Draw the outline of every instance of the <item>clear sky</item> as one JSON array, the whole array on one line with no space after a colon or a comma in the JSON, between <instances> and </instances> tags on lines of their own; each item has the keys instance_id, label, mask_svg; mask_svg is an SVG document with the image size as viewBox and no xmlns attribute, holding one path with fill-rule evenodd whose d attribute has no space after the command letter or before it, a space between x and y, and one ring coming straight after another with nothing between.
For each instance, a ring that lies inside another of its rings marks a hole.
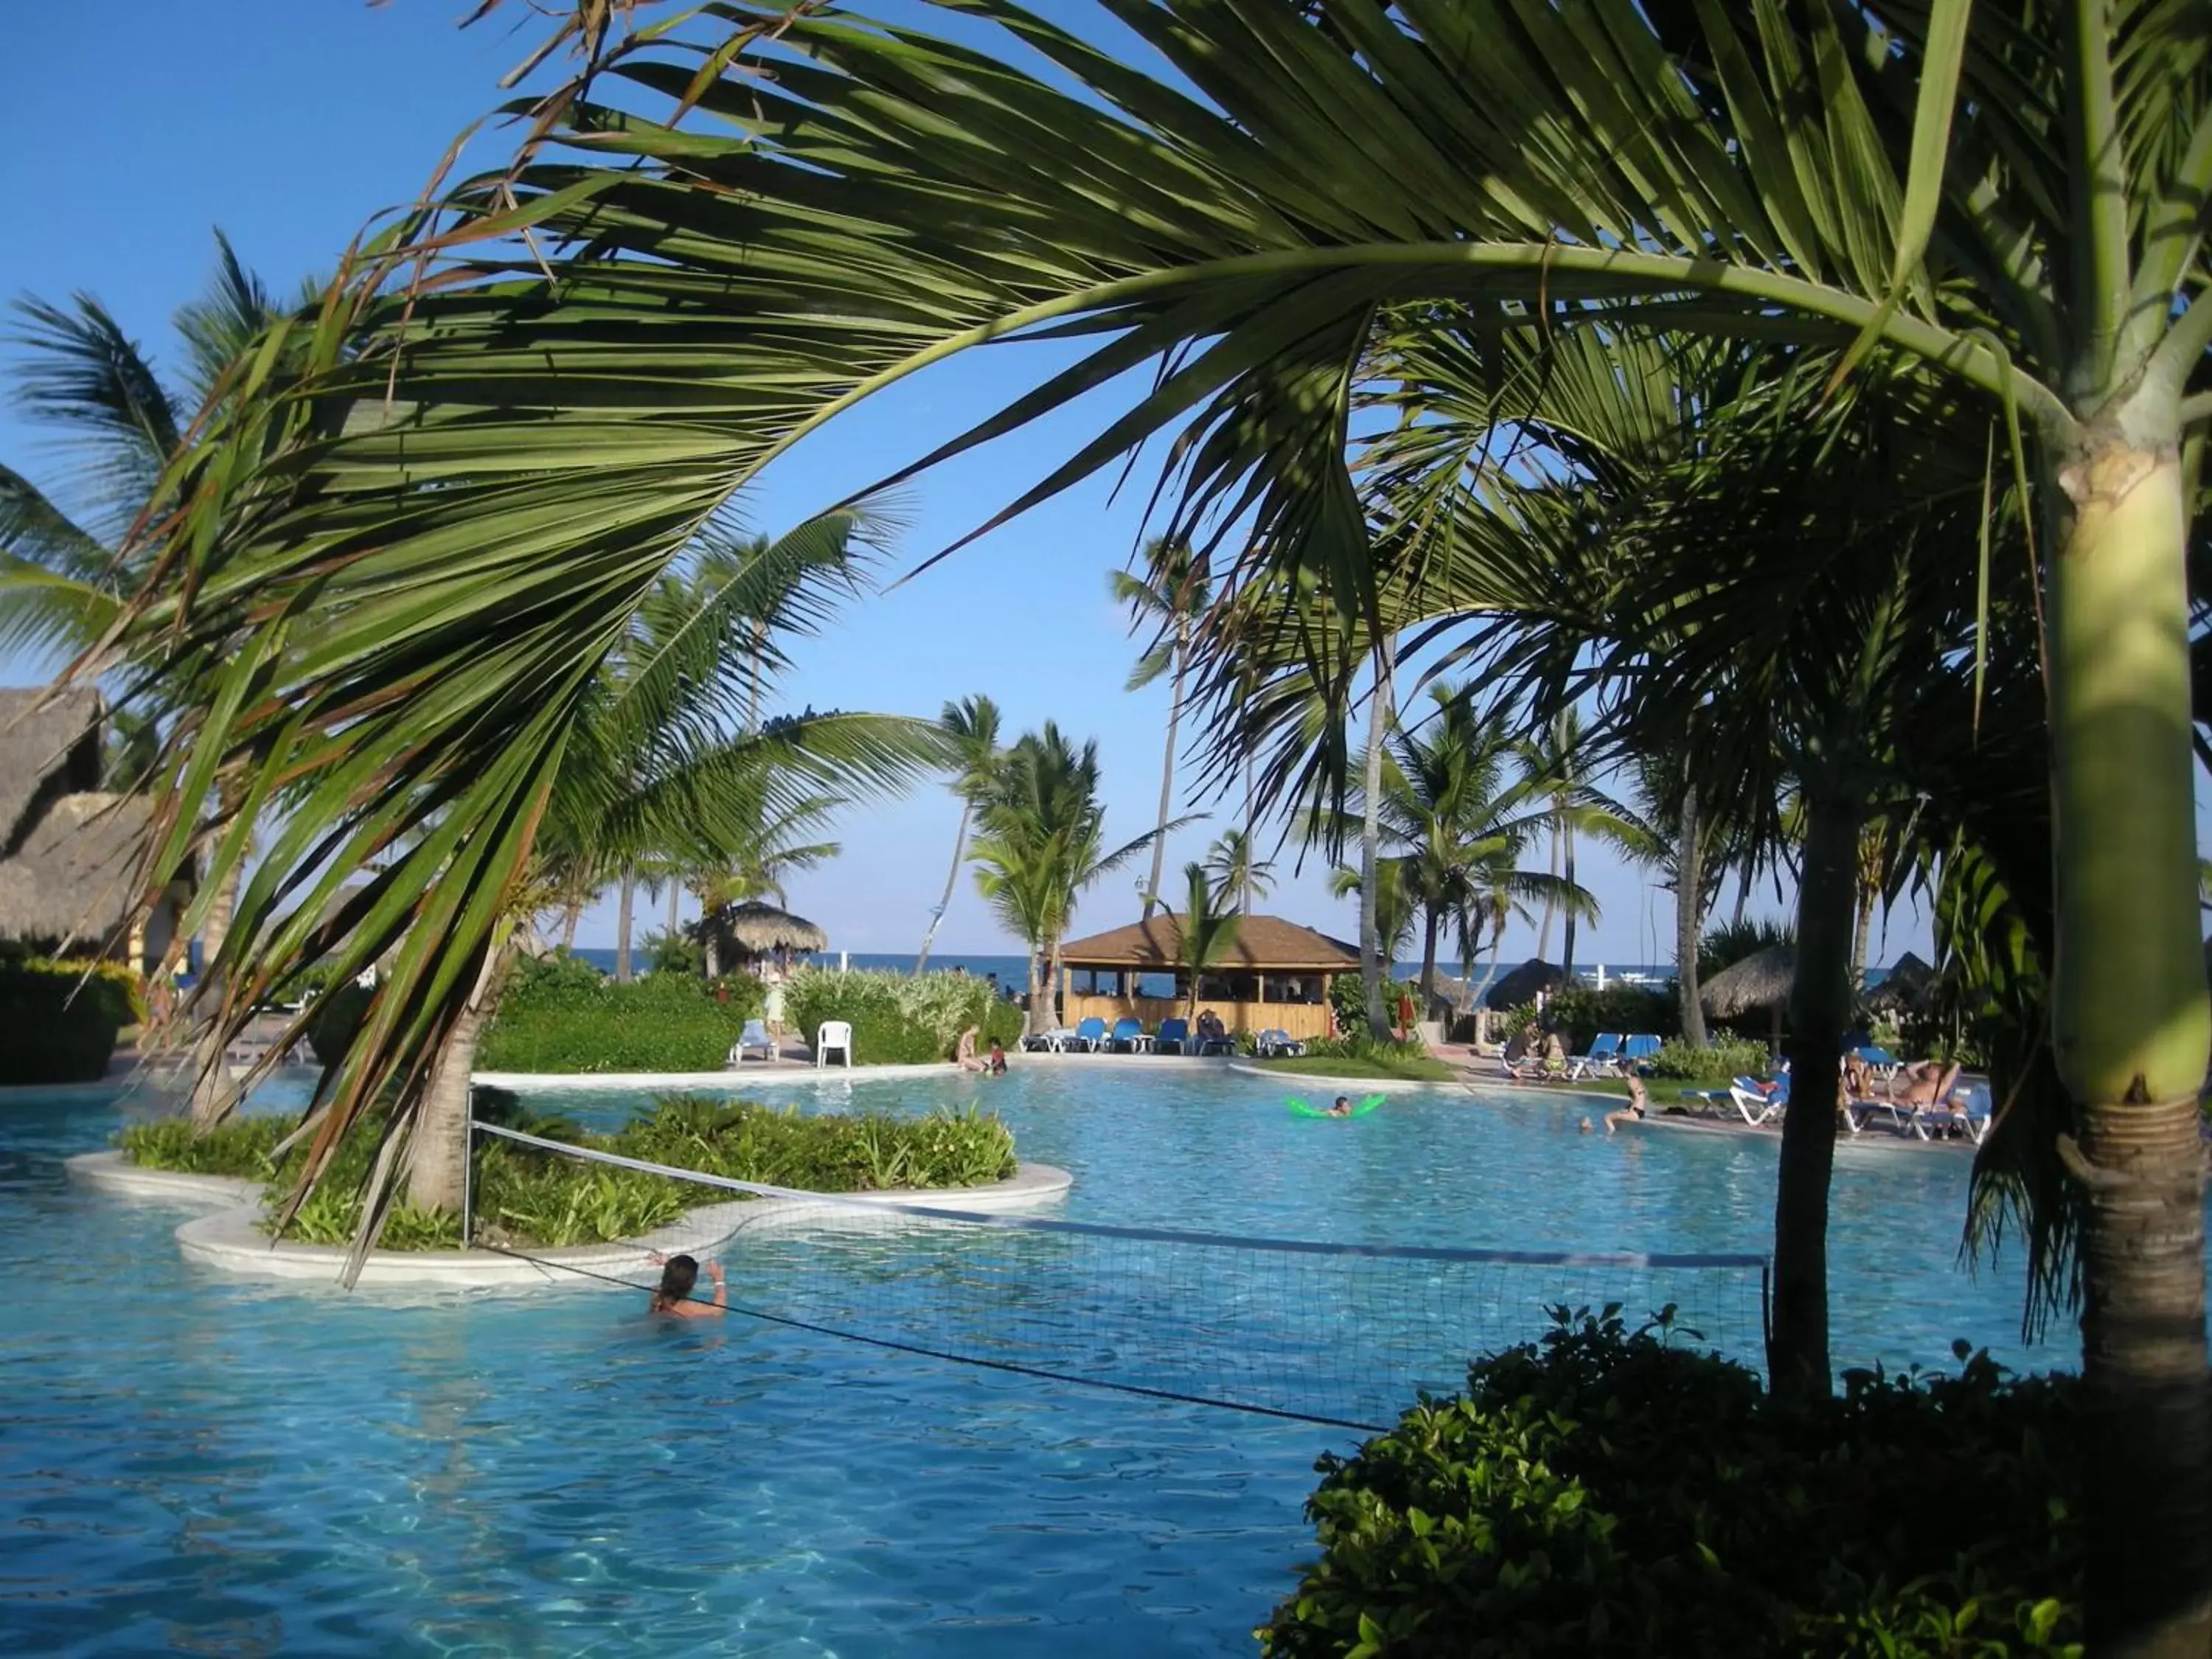
<instances>
[{"instance_id":1,"label":"clear sky","mask_svg":"<svg viewBox=\"0 0 2212 1659\"><path fill-rule=\"evenodd\" d=\"M458 31L464 0L228 0L211 9L164 0L84 0L69 8L21 7L0 63L0 179L19 230L0 243L0 299L94 292L158 358L175 359L167 319L210 275L215 225L280 293L325 268L370 214L416 196L455 136L502 99L495 82L525 50L513 26L538 20L514 0L489 24ZM988 692L1015 732L1053 718L1073 735L1099 739L1111 840L1139 835L1157 811L1167 690L1121 690L1137 649L1107 593L1105 572L1131 555L1147 478L1115 501L1102 482L1066 494L894 591L858 604L834 630L800 647L788 702L934 716L947 698ZM950 363L864 407L794 452L745 506L755 528L774 532L881 477L1004 400L1032 371L1019 349ZM944 790L927 787L907 799L853 812L839 829L844 856L792 882L793 905L824 926L833 947L863 951L913 949L945 879L958 807ZM1094 429L1097 413L1079 410L924 478L908 493L914 524L890 570L896 574L995 510ZM1583 961L1647 962L1671 956L1672 898L1614 857L1592 849L1578 871L1604 909L1577 942ZM1352 902L1330 898L1318 867L1291 878L1285 850L1281 885L1260 908L1346 936L1357 929ZM65 495L70 461L0 398L0 458ZM989 952L1013 948L963 876L938 939L939 951ZM1076 924L1085 932L1133 919L1143 860L1085 898ZM1183 800L1180 810L1215 812L1170 843L1170 877L1236 817L1237 804ZM1929 949L1924 922L1899 915L1871 957ZM612 943L612 902L587 915L579 943ZM52 665L0 657L0 684L30 684ZM1516 924L1504 950L1509 964L1534 951L1534 930ZM1754 898L1754 915L1779 912L1771 886ZM0 341L0 381L13 352Z\"/></svg>"}]
</instances>

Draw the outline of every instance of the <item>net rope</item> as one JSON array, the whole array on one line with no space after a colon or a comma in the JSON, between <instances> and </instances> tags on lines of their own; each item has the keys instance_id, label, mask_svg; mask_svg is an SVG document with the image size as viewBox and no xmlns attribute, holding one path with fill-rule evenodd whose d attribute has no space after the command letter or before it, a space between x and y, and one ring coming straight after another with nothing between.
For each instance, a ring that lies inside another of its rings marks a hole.
<instances>
[{"instance_id":1,"label":"net rope","mask_svg":"<svg viewBox=\"0 0 2212 1659\"><path fill-rule=\"evenodd\" d=\"M630 1244L559 1253L489 1244L547 1271L647 1296L659 1280L647 1252L720 1257L729 1277L729 1313L891 1351L1132 1394L1369 1431L1381 1431L1420 1395L1459 1391L1470 1358L1537 1338L1551 1327L1551 1309L1619 1306L1632 1326L1671 1305L1670 1340L1756 1360L1764 1342L1765 1257L1744 1254L1636 1254L1344 1243L1101 1224L793 1189L668 1166L478 1121L474 1130L562 1158L623 1168L727 1195Z\"/></svg>"}]
</instances>

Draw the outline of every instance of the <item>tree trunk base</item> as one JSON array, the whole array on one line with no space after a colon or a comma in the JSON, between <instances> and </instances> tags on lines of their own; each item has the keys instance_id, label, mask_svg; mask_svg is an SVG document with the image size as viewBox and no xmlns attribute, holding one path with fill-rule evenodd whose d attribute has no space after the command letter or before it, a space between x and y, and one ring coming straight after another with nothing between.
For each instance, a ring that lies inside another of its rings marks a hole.
<instances>
[{"instance_id":1,"label":"tree trunk base","mask_svg":"<svg viewBox=\"0 0 2212 1659\"><path fill-rule=\"evenodd\" d=\"M2083 1108L2081 1146L2061 1145L2068 1166L2087 1189L2080 1244L2086 1296L2081 1325L2085 1378L2091 1402L2088 1513L2129 1518L2123 1528L2096 1528L2087 1534L2091 1651L2145 1659L2212 1653L2212 1372L2207 1371L2203 1216L2205 1171L2197 1100L2192 1096L2159 1103L2094 1103Z\"/></svg>"}]
</instances>

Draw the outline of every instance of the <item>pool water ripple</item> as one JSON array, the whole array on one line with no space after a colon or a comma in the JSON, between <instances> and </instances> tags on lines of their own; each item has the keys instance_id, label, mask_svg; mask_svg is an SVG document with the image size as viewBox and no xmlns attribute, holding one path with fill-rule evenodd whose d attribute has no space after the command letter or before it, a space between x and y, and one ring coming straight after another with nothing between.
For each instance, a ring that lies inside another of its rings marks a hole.
<instances>
[{"instance_id":1,"label":"pool water ripple","mask_svg":"<svg viewBox=\"0 0 2212 1659\"><path fill-rule=\"evenodd\" d=\"M623 1296L589 1291L523 1298L356 1296L239 1284L184 1266L170 1237L179 1211L121 1201L69 1182L60 1163L161 1103L53 1094L0 1103L0 1651L94 1655L177 1650L242 1654L975 1656L1240 1653L1311 1547L1300 1512L1316 1453L1348 1443L1344 1434L948 1364L738 1319L715 1328L658 1329ZM1031 1067L996 1085L966 1079L832 1083L817 1102L907 1111L980 1103L1012 1124L1024 1155L1075 1172L1066 1215L1097 1221L1355 1242L1650 1250L1764 1250L1772 1202L1772 1144L1577 1133L1586 1105L1545 1097L1479 1103L1459 1092L1404 1097L1353 1124L1292 1120L1272 1081ZM2016 1358L2017 1270L1967 1278L1954 1267L1967 1160L1939 1154L1880 1158L1846 1146L1838 1159L1832 1252L1838 1363L1942 1363L1959 1334ZM636 1094L582 1094L532 1102L604 1123L638 1108ZM812 1085L763 1091L813 1107ZM2070 1362L2070 1340L2037 1358Z\"/></svg>"}]
</instances>

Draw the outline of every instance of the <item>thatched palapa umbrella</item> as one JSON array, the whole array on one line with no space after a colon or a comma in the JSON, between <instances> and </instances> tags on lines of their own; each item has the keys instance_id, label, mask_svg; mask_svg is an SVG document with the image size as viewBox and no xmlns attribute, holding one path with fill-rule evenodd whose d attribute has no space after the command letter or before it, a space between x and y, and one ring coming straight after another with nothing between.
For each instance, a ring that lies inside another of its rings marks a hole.
<instances>
[{"instance_id":1,"label":"thatched palapa umbrella","mask_svg":"<svg viewBox=\"0 0 2212 1659\"><path fill-rule=\"evenodd\" d=\"M812 922L762 901L751 900L722 908L712 918L715 933L732 944L741 961L753 962L781 953L811 953L826 949L826 935Z\"/></svg>"},{"instance_id":2,"label":"thatched palapa umbrella","mask_svg":"<svg viewBox=\"0 0 2212 1659\"><path fill-rule=\"evenodd\" d=\"M1917 1006L1925 997L1934 980L1934 970L1913 953L1908 951L1892 966L1881 982L1868 994L1868 1004L1875 1009L1893 1012Z\"/></svg>"},{"instance_id":3,"label":"thatched palapa umbrella","mask_svg":"<svg viewBox=\"0 0 2212 1659\"><path fill-rule=\"evenodd\" d=\"M1700 1000L1706 1012L1717 1019L1735 1018L1762 1007L1772 1011L1773 1048L1780 1049L1784 1015L1794 981L1794 945L1777 945L1760 950L1716 974L1700 988Z\"/></svg>"},{"instance_id":4,"label":"thatched palapa umbrella","mask_svg":"<svg viewBox=\"0 0 2212 1659\"><path fill-rule=\"evenodd\" d=\"M1483 1000L1492 1011L1506 1011L1534 1000L1540 991L1553 990L1564 979L1564 972L1559 967L1532 957L1503 975L1492 986Z\"/></svg>"}]
</instances>

